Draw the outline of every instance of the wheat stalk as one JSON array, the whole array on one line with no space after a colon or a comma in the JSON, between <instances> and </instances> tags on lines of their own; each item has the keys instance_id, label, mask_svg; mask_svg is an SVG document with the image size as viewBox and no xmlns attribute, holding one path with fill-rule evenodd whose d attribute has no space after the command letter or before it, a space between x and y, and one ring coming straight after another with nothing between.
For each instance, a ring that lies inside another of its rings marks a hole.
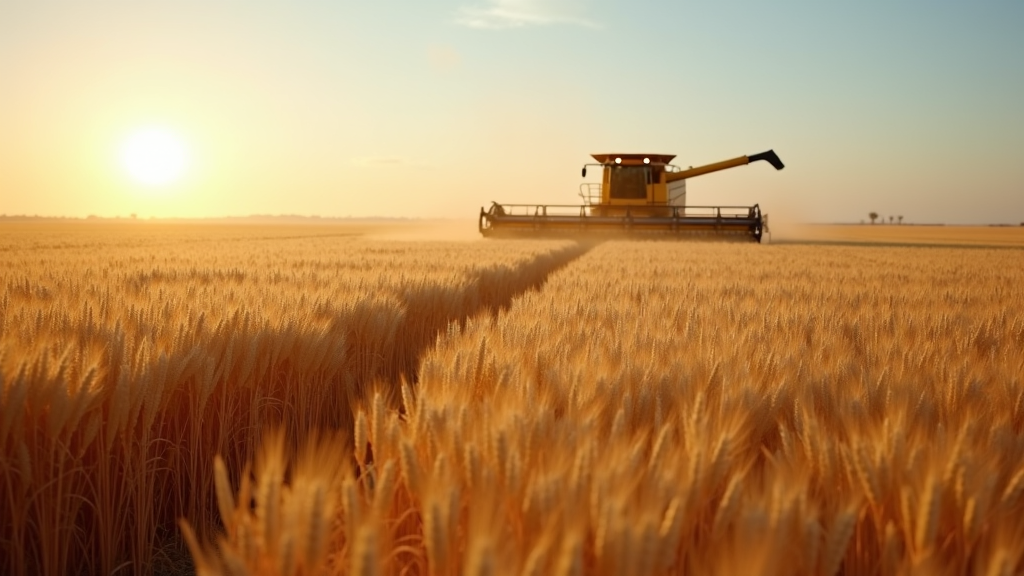
<instances>
[{"instance_id":1,"label":"wheat stalk","mask_svg":"<svg viewBox=\"0 0 1024 576\"><path fill-rule=\"evenodd\" d=\"M853 533L856 517L854 513L848 510L840 513L833 523L826 539L822 567L822 573L826 576L832 576L837 573L846 553L849 541Z\"/></svg>"}]
</instances>

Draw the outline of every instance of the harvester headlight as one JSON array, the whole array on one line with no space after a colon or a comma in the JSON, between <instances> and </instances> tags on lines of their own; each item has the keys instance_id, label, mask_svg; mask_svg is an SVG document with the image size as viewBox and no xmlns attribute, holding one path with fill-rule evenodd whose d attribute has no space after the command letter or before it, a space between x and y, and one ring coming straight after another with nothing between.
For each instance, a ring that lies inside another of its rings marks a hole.
<instances>
[{"instance_id":1,"label":"harvester headlight","mask_svg":"<svg viewBox=\"0 0 1024 576\"><path fill-rule=\"evenodd\" d=\"M622 158L616 158L615 161L616 164L622 164Z\"/></svg>"},{"instance_id":2,"label":"harvester headlight","mask_svg":"<svg viewBox=\"0 0 1024 576\"><path fill-rule=\"evenodd\" d=\"M644 164L650 164L650 159L648 158L644 158L643 161Z\"/></svg>"}]
</instances>

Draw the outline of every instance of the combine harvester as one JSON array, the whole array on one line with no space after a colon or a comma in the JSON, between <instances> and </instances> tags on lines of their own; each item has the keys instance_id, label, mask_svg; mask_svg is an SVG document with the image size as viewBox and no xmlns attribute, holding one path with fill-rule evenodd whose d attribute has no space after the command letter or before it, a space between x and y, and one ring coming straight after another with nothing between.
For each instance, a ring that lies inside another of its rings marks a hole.
<instances>
[{"instance_id":1,"label":"combine harvester","mask_svg":"<svg viewBox=\"0 0 1024 576\"><path fill-rule=\"evenodd\" d=\"M603 174L601 183L582 183L579 190L584 205L533 205L493 203L489 209L479 211L479 230L484 237L527 237L596 235L601 236L625 235L630 236L668 237L688 236L718 238L738 238L760 242L767 220L757 204L749 207L721 206L686 206L686 179L764 160L780 171L785 166L773 149L768 151L683 170L670 164L675 155L643 154L592 154L596 162L583 166L582 176L586 177L588 166L601 166Z\"/></svg>"}]
</instances>

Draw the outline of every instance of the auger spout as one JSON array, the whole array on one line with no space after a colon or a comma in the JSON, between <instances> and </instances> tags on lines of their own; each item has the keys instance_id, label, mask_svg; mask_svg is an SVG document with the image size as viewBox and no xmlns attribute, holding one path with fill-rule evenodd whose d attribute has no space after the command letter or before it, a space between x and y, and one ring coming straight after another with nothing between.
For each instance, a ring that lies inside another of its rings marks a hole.
<instances>
[{"instance_id":1,"label":"auger spout","mask_svg":"<svg viewBox=\"0 0 1024 576\"><path fill-rule=\"evenodd\" d=\"M747 156L743 156L727 160L666 174L666 181L671 182L682 180L706 174L749 164L761 160L767 161L777 170L782 170L784 166L783 162L773 150L769 150L764 152Z\"/></svg>"}]
</instances>

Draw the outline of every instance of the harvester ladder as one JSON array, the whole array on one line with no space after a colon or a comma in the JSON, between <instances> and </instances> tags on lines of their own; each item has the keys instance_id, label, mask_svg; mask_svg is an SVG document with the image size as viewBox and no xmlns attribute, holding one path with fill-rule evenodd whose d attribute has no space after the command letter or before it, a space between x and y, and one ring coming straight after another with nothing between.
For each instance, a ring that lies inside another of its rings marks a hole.
<instances>
[{"instance_id":1,"label":"harvester ladder","mask_svg":"<svg viewBox=\"0 0 1024 576\"><path fill-rule=\"evenodd\" d=\"M591 205L600 204L602 197L602 183L582 183L580 186L579 196L583 199L585 204L589 206Z\"/></svg>"}]
</instances>

